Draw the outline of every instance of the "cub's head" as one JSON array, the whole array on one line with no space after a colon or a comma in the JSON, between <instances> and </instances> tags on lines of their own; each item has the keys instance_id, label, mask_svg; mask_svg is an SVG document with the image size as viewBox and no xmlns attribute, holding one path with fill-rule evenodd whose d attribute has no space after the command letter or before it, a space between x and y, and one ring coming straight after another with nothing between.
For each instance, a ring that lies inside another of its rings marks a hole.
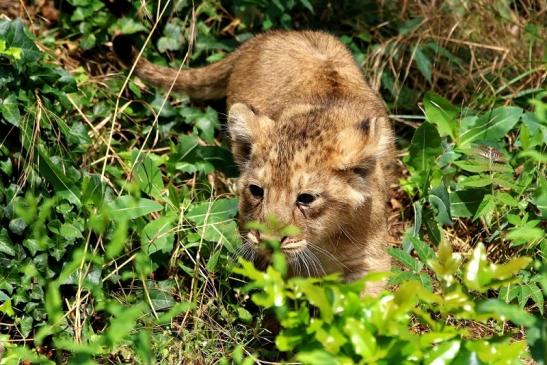
<instances>
[{"instance_id":1,"label":"cub's head","mask_svg":"<svg viewBox=\"0 0 547 365\"><path fill-rule=\"evenodd\" d=\"M286 111L274 120L244 104L238 103L230 107L228 120L233 152L241 172L238 184L240 199L240 216L245 243L243 247L245 252L254 259L261 257L258 243L264 239L274 239L280 242L289 264L298 262L299 256L324 251L343 230L347 223L356 218L356 213L364 209L379 188L377 169L381 168L379 162L390 154L392 142L391 132L387 119L380 113L375 115L358 105L332 105L325 107L298 105ZM275 233L266 235L245 227L245 223L252 221L264 222ZM289 225L299 227L299 234L288 237L281 233L278 227Z\"/></svg>"}]
</instances>

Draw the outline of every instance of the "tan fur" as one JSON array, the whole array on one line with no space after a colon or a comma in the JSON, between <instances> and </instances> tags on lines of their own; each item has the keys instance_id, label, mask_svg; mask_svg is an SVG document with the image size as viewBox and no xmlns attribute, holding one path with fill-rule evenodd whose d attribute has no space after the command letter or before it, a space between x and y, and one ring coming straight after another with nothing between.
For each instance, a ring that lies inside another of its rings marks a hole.
<instances>
[{"instance_id":1,"label":"tan fur","mask_svg":"<svg viewBox=\"0 0 547 365\"><path fill-rule=\"evenodd\" d=\"M346 280L354 280L369 271L387 271L391 265L386 251L387 229L385 205L389 177L387 173L393 154L393 133L382 101L368 86L349 52L336 38L321 32L272 32L254 37L221 62L198 69L184 70L176 83L177 88L195 98L217 98L226 96L229 110L228 122L234 156L241 169L238 185L240 197L240 218L242 223L255 220L272 224L268 217L275 216L280 225L294 225L300 229L298 236L287 238L278 236L268 237L281 240L293 275L319 275L324 273L341 272ZM152 84L169 87L174 77L174 71L140 61L137 74ZM247 239L245 246L253 248L252 255L258 263L267 261L256 247L260 234L252 231L243 233ZM303 193L312 194L316 199L308 205L297 204L297 197ZM262 198L253 196L248 187L252 184L262 187L264 193ZM367 292L379 292L382 283L367 288Z\"/></svg>"}]
</instances>

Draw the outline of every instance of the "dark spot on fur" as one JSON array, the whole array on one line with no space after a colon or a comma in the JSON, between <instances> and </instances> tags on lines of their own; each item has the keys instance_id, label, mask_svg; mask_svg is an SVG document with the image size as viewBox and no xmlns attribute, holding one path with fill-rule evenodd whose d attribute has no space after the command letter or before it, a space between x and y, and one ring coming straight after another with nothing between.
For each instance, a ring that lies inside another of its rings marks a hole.
<instances>
[{"instance_id":1,"label":"dark spot on fur","mask_svg":"<svg viewBox=\"0 0 547 365\"><path fill-rule=\"evenodd\" d=\"M357 128L363 133L368 136L370 128L371 119L369 118L364 118L358 123Z\"/></svg>"}]
</instances>

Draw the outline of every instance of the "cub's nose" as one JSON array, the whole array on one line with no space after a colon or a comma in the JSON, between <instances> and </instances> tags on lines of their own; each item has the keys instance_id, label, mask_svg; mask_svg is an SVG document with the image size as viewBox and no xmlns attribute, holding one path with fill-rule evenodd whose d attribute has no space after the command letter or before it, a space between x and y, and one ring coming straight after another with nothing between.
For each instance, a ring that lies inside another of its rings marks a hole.
<instances>
[{"instance_id":1,"label":"cub's nose","mask_svg":"<svg viewBox=\"0 0 547 365\"><path fill-rule=\"evenodd\" d=\"M256 244L260 243L260 241L277 241L281 244L285 243L289 238L288 236L280 236L273 234L266 233L262 233L258 231L253 230L248 233L248 237L251 241L252 242Z\"/></svg>"}]
</instances>

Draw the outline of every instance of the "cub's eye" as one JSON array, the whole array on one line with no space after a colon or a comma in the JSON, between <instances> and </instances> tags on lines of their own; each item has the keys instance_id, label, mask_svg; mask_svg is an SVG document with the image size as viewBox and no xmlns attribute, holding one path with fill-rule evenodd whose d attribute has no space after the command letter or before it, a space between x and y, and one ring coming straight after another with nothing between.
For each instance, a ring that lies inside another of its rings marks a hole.
<instances>
[{"instance_id":1,"label":"cub's eye","mask_svg":"<svg viewBox=\"0 0 547 365\"><path fill-rule=\"evenodd\" d=\"M256 185L252 184L248 186L251 193L255 198L259 199L263 198L264 194L264 190L260 187Z\"/></svg>"},{"instance_id":2,"label":"cub's eye","mask_svg":"<svg viewBox=\"0 0 547 365\"><path fill-rule=\"evenodd\" d=\"M352 169L353 173L360 176L364 176L369 174L370 170L370 168L368 167L356 167Z\"/></svg>"},{"instance_id":3,"label":"cub's eye","mask_svg":"<svg viewBox=\"0 0 547 365\"><path fill-rule=\"evenodd\" d=\"M310 205L316 198L317 197L313 195L308 193L302 193L297 196L297 204L307 206L305 205Z\"/></svg>"}]
</instances>

